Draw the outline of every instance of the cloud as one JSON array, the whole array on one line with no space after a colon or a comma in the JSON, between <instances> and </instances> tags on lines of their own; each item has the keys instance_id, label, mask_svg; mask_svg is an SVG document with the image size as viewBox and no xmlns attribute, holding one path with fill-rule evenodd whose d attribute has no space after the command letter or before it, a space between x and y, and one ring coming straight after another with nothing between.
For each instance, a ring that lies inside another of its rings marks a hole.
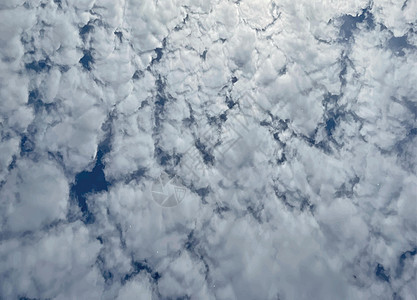
<instances>
[{"instance_id":1,"label":"cloud","mask_svg":"<svg viewBox=\"0 0 417 300\"><path fill-rule=\"evenodd\" d=\"M14 239L2 242L0 249L2 265L1 274L2 274L1 293L2 297L13 299L21 297L38 298L46 298L99 297L101 293L99 287L103 288L103 281L94 264L100 245L97 240L93 240L89 237L88 230L79 223L58 226L44 233L38 233L19 241Z\"/></svg>"},{"instance_id":2,"label":"cloud","mask_svg":"<svg viewBox=\"0 0 417 300\"><path fill-rule=\"evenodd\" d=\"M19 232L39 230L42 227L60 219L65 219L68 197L68 185L67 180L62 172L52 162L34 163L33 161L21 159L17 162L15 167L10 173L1 191L2 215L3 231Z\"/></svg>"},{"instance_id":3,"label":"cloud","mask_svg":"<svg viewBox=\"0 0 417 300\"><path fill-rule=\"evenodd\" d=\"M413 31L416 2L323 1L317 4L306 1L135 1L80 0L76 1L4 1L0 6L0 224L0 298L75 298L136 299L182 298L223 299L383 299L416 297L416 192L417 181L416 130L416 36ZM153 200L155 184L162 174L177 179L171 197L185 191L179 205L167 209Z\"/></svg>"}]
</instances>

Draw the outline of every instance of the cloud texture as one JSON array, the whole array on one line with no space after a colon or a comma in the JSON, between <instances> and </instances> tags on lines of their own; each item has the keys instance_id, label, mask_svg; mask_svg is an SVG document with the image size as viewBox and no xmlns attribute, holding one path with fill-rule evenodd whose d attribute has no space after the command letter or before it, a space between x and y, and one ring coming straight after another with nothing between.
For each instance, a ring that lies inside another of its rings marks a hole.
<instances>
[{"instance_id":1,"label":"cloud texture","mask_svg":"<svg viewBox=\"0 0 417 300\"><path fill-rule=\"evenodd\" d=\"M417 1L355 1L201 0L76 0L3 0L0 7L0 299L367 299L417 299L417 239ZM186 194L175 208L162 207L152 200L161 173L175 178Z\"/></svg>"}]
</instances>

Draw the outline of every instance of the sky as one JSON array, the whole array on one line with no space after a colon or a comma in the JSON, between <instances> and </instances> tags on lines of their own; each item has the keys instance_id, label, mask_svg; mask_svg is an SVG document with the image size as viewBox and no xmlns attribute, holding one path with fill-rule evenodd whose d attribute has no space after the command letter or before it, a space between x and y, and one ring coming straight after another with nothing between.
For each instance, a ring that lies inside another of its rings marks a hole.
<instances>
[{"instance_id":1,"label":"sky","mask_svg":"<svg viewBox=\"0 0 417 300\"><path fill-rule=\"evenodd\" d=\"M1 0L0 11L0 299L332 299L417 299L417 0L292 1L275 0Z\"/></svg>"}]
</instances>

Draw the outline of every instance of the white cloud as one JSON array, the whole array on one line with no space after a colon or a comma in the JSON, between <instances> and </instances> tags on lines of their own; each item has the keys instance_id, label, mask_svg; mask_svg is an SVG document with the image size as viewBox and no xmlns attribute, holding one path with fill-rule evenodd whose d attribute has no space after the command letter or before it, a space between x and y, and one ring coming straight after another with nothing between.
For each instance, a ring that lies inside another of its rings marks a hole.
<instances>
[{"instance_id":1,"label":"white cloud","mask_svg":"<svg viewBox=\"0 0 417 300\"><path fill-rule=\"evenodd\" d=\"M91 297L95 298L100 297L103 286L103 281L94 265L100 246L98 241L93 241L89 235L88 230L79 223L75 223L71 225L61 225L45 233L35 235L22 241L18 241L14 239L2 242L0 249L2 282L1 280L1 297L13 299L20 297L53 298L65 299Z\"/></svg>"},{"instance_id":2,"label":"white cloud","mask_svg":"<svg viewBox=\"0 0 417 300\"><path fill-rule=\"evenodd\" d=\"M395 294L405 299L417 297L415 288L416 242L416 96L416 38L411 26L416 18L415 1L326 1L311 3L307 1L135 1L8 1L0 3L0 203L2 210L0 214L0 297L142 299L186 297L205 299L385 299ZM185 199L175 208L163 208L151 199L153 184L163 172L178 176L187 191ZM97 195L93 177L74 182L77 172L91 171L95 164L104 171L108 186ZM89 210L95 222L87 223L77 220L80 210ZM95 160L99 149L105 157Z\"/></svg>"},{"instance_id":3,"label":"white cloud","mask_svg":"<svg viewBox=\"0 0 417 300\"><path fill-rule=\"evenodd\" d=\"M152 289L148 279L144 276L141 276L144 278L129 281L127 284L120 289L117 299L124 300L132 300L140 298L145 300L150 299L152 299Z\"/></svg>"},{"instance_id":4,"label":"white cloud","mask_svg":"<svg viewBox=\"0 0 417 300\"><path fill-rule=\"evenodd\" d=\"M46 161L38 163L28 160L19 160L15 168L10 173L4 186L0 194L1 199L3 230L8 231L16 232L38 230L43 226L48 225L54 221L65 218L65 215L68 203L68 183L63 173L53 163Z\"/></svg>"}]
</instances>

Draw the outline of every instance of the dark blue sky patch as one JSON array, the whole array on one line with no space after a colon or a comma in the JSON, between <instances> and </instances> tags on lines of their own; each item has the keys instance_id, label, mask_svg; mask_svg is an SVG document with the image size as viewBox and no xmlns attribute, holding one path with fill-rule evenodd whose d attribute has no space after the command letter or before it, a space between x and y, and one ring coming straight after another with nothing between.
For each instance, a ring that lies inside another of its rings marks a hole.
<instances>
[{"instance_id":1,"label":"dark blue sky patch","mask_svg":"<svg viewBox=\"0 0 417 300\"><path fill-rule=\"evenodd\" d=\"M8 169L9 172L15 168L16 167L17 159L16 155L13 155L12 158L12 162L9 164Z\"/></svg>"},{"instance_id":2,"label":"dark blue sky patch","mask_svg":"<svg viewBox=\"0 0 417 300\"><path fill-rule=\"evenodd\" d=\"M327 103L335 103L339 100L340 96L341 95L337 95L329 93L324 96L324 101Z\"/></svg>"},{"instance_id":3,"label":"dark blue sky patch","mask_svg":"<svg viewBox=\"0 0 417 300\"><path fill-rule=\"evenodd\" d=\"M339 101L340 95L330 94L332 93L328 93L324 95L322 103L327 113L327 119L331 118L333 117L334 119L336 113L334 112L336 111L338 106L337 102ZM346 81L343 74L339 76L341 82L343 87L346 82Z\"/></svg>"},{"instance_id":4,"label":"dark blue sky patch","mask_svg":"<svg viewBox=\"0 0 417 300\"><path fill-rule=\"evenodd\" d=\"M273 135L274 140L279 141L277 142L281 142L279 135L281 133L278 131L279 132L275 132ZM261 123L261 124L261 126L265 126L263 125L262 124L266 124L265 123Z\"/></svg>"},{"instance_id":5,"label":"dark blue sky patch","mask_svg":"<svg viewBox=\"0 0 417 300\"><path fill-rule=\"evenodd\" d=\"M416 136L417 134L417 128L412 128L407 135L413 137L411 136Z\"/></svg>"},{"instance_id":6,"label":"dark blue sky patch","mask_svg":"<svg viewBox=\"0 0 417 300\"><path fill-rule=\"evenodd\" d=\"M65 73L71 68L67 65L60 65L58 66L61 73Z\"/></svg>"},{"instance_id":7,"label":"dark blue sky patch","mask_svg":"<svg viewBox=\"0 0 417 300\"><path fill-rule=\"evenodd\" d=\"M111 284L113 280L113 276L112 272L111 272L108 270L103 270L102 273L102 275L105 280L106 284Z\"/></svg>"},{"instance_id":8,"label":"dark blue sky patch","mask_svg":"<svg viewBox=\"0 0 417 300\"><path fill-rule=\"evenodd\" d=\"M88 24L84 26L79 29L79 34L81 38L83 41L84 42L86 41L88 34L94 30L94 26L89 23Z\"/></svg>"},{"instance_id":9,"label":"dark blue sky patch","mask_svg":"<svg viewBox=\"0 0 417 300\"><path fill-rule=\"evenodd\" d=\"M276 196L285 206L291 210L295 209L295 206L289 201L288 201L286 192L281 190L278 185L275 185L273 186L274 192Z\"/></svg>"},{"instance_id":10,"label":"dark blue sky patch","mask_svg":"<svg viewBox=\"0 0 417 300\"><path fill-rule=\"evenodd\" d=\"M207 165L213 165L215 157L214 156L208 148L208 147L201 142L198 138L195 142L195 146L199 151L203 158L204 163Z\"/></svg>"},{"instance_id":11,"label":"dark blue sky patch","mask_svg":"<svg viewBox=\"0 0 417 300\"><path fill-rule=\"evenodd\" d=\"M155 81L156 84L158 93L157 94L155 100L155 108L154 112L155 124L155 129L159 129L160 127L161 117L164 113L165 109L165 106L168 101L168 97L165 94L165 84L160 75L156 82Z\"/></svg>"},{"instance_id":12,"label":"dark blue sky patch","mask_svg":"<svg viewBox=\"0 0 417 300\"><path fill-rule=\"evenodd\" d=\"M206 60L206 58L208 50L204 50L202 54L199 56L204 60Z\"/></svg>"},{"instance_id":13,"label":"dark blue sky patch","mask_svg":"<svg viewBox=\"0 0 417 300\"><path fill-rule=\"evenodd\" d=\"M64 159L62 153L58 151L59 152L54 152L48 151L48 157L49 159L54 161L64 169L65 169Z\"/></svg>"},{"instance_id":14,"label":"dark blue sky patch","mask_svg":"<svg viewBox=\"0 0 417 300\"><path fill-rule=\"evenodd\" d=\"M157 88L158 95L157 96L155 104L158 106L163 109L165 105L165 104L168 100L165 94L165 91L166 85L163 79L163 77L159 76L155 83Z\"/></svg>"},{"instance_id":15,"label":"dark blue sky patch","mask_svg":"<svg viewBox=\"0 0 417 300\"><path fill-rule=\"evenodd\" d=\"M281 165L285 163L284 162L288 161L287 160L285 153L281 153L283 154L278 158L276 160L277 164Z\"/></svg>"},{"instance_id":16,"label":"dark blue sky patch","mask_svg":"<svg viewBox=\"0 0 417 300\"><path fill-rule=\"evenodd\" d=\"M361 22L360 17L356 16L356 17L350 15L346 15L342 17L343 23L340 29L340 34L345 40L349 40L353 34L353 31L356 30L357 26L356 24L359 22Z\"/></svg>"},{"instance_id":17,"label":"dark blue sky patch","mask_svg":"<svg viewBox=\"0 0 417 300\"><path fill-rule=\"evenodd\" d=\"M202 200L205 205L207 203L206 199L210 193L211 191L211 190L210 186L205 187L196 189L193 184L190 189L190 190L198 195Z\"/></svg>"},{"instance_id":18,"label":"dark blue sky patch","mask_svg":"<svg viewBox=\"0 0 417 300\"><path fill-rule=\"evenodd\" d=\"M135 71L135 72L132 77L133 80L137 80L144 76L144 72L140 70L139 70Z\"/></svg>"},{"instance_id":19,"label":"dark blue sky patch","mask_svg":"<svg viewBox=\"0 0 417 300\"><path fill-rule=\"evenodd\" d=\"M417 103L416 103L408 98L410 97L403 97L400 103L403 104L417 119Z\"/></svg>"},{"instance_id":20,"label":"dark blue sky patch","mask_svg":"<svg viewBox=\"0 0 417 300\"><path fill-rule=\"evenodd\" d=\"M174 166L178 165L181 160L181 155L176 153L172 154L172 155L158 146L156 146L155 149L155 157L157 158L158 162L161 166Z\"/></svg>"},{"instance_id":21,"label":"dark blue sky patch","mask_svg":"<svg viewBox=\"0 0 417 300\"><path fill-rule=\"evenodd\" d=\"M107 191L111 183L106 180L104 172L105 166L103 159L105 155L111 151L112 117L110 114L109 117L102 126L101 129L106 133L105 138L98 146L94 168L90 171L82 171L75 176L75 182L71 187L71 198L75 200L82 214L82 219L84 223L89 224L93 223L95 219L93 213L88 209L87 199L89 194L105 191Z\"/></svg>"},{"instance_id":22,"label":"dark blue sky patch","mask_svg":"<svg viewBox=\"0 0 417 300\"><path fill-rule=\"evenodd\" d=\"M191 299L190 296L186 295L183 296L179 297L178 297L174 300L190 300Z\"/></svg>"},{"instance_id":23,"label":"dark blue sky patch","mask_svg":"<svg viewBox=\"0 0 417 300\"><path fill-rule=\"evenodd\" d=\"M113 273L105 268L106 264L105 259L102 255L100 255L97 257L96 264L100 270L101 274L104 279L106 284L110 286L113 282L113 277L114 279ZM103 244L102 240L101 239L101 244Z\"/></svg>"},{"instance_id":24,"label":"dark blue sky patch","mask_svg":"<svg viewBox=\"0 0 417 300\"><path fill-rule=\"evenodd\" d=\"M129 280L137 275L142 271L143 271L151 275L151 276L154 281L158 281L161 277L161 275L157 272L156 272L147 264L146 260L142 261L133 261L131 265L133 270L129 273L124 276L121 281L122 285L126 284Z\"/></svg>"},{"instance_id":25,"label":"dark blue sky patch","mask_svg":"<svg viewBox=\"0 0 417 300\"><path fill-rule=\"evenodd\" d=\"M94 60L90 50L85 50L83 51L84 55L79 61L79 62L83 67L85 69L89 71L91 70L91 67L94 62Z\"/></svg>"},{"instance_id":26,"label":"dark blue sky patch","mask_svg":"<svg viewBox=\"0 0 417 300\"><path fill-rule=\"evenodd\" d=\"M374 17L372 13L370 12L370 8L365 8L360 15L353 16L351 15L346 15L342 16L342 19L343 23L340 29L340 30L339 34L344 41L348 41L353 35L354 32L357 28L357 24L360 23L366 22L366 25L367 29L373 29L375 28Z\"/></svg>"},{"instance_id":27,"label":"dark blue sky patch","mask_svg":"<svg viewBox=\"0 0 417 300\"><path fill-rule=\"evenodd\" d=\"M141 168L133 172L126 176L125 180L125 184L128 184L134 180L136 180L136 182L140 181L144 176L147 171L147 169L145 168Z\"/></svg>"},{"instance_id":28,"label":"dark blue sky patch","mask_svg":"<svg viewBox=\"0 0 417 300\"><path fill-rule=\"evenodd\" d=\"M336 123L334 119L335 118L331 118L326 121L326 131L328 135L328 136L332 136L332 133L336 127Z\"/></svg>"},{"instance_id":29,"label":"dark blue sky patch","mask_svg":"<svg viewBox=\"0 0 417 300\"><path fill-rule=\"evenodd\" d=\"M360 179L360 178L356 176L352 178L347 182L344 182L338 189L335 194L335 197L338 198L345 197L350 198L354 195L354 191L353 190L356 184L359 183Z\"/></svg>"},{"instance_id":30,"label":"dark blue sky patch","mask_svg":"<svg viewBox=\"0 0 417 300\"><path fill-rule=\"evenodd\" d=\"M207 117L209 125L212 126L219 128L221 128L223 125L227 120L227 113L226 111L219 115L213 114L215 115L208 115Z\"/></svg>"},{"instance_id":31,"label":"dark blue sky patch","mask_svg":"<svg viewBox=\"0 0 417 300\"><path fill-rule=\"evenodd\" d=\"M154 58L152 60L151 64L156 63L154 62L158 62L162 59L163 55L163 48L157 48L156 47L155 52L157 56Z\"/></svg>"},{"instance_id":32,"label":"dark blue sky patch","mask_svg":"<svg viewBox=\"0 0 417 300\"><path fill-rule=\"evenodd\" d=\"M339 79L342 85L342 87L345 87L347 83L346 77L348 64L349 59L344 52L343 52L340 59L341 69L340 73L339 74ZM333 96L337 96L330 93L328 93L329 100L330 98L331 100ZM338 99L337 97L336 102Z\"/></svg>"},{"instance_id":33,"label":"dark blue sky patch","mask_svg":"<svg viewBox=\"0 0 417 300\"><path fill-rule=\"evenodd\" d=\"M309 136L302 134L299 135L307 144L311 146L315 146L316 142L316 141L315 137L317 132L317 127L315 131L311 136Z\"/></svg>"},{"instance_id":34,"label":"dark blue sky patch","mask_svg":"<svg viewBox=\"0 0 417 300\"><path fill-rule=\"evenodd\" d=\"M194 237L194 230L192 230L187 236L187 241L186 241L184 246L186 250L190 251L194 251L195 246L198 244L198 240Z\"/></svg>"},{"instance_id":35,"label":"dark blue sky patch","mask_svg":"<svg viewBox=\"0 0 417 300\"><path fill-rule=\"evenodd\" d=\"M405 0L401 8L401 10L403 10L407 7L409 0Z\"/></svg>"},{"instance_id":36,"label":"dark blue sky patch","mask_svg":"<svg viewBox=\"0 0 417 300\"><path fill-rule=\"evenodd\" d=\"M404 49L409 49L414 47L412 45L408 43L407 39L407 35L403 35L405 36L398 37L392 36L388 41L388 48L391 49L394 54L398 56L404 56L405 54Z\"/></svg>"},{"instance_id":37,"label":"dark blue sky patch","mask_svg":"<svg viewBox=\"0 0 417 300\"><path fill-rule=\"evenodd\" d=\"M382 265L378 263L376 268L375 270L375 274L377 278L381 280L389 283L390 281L390 277L389 272L386 271L383 265Z\"/></svg>"},{"instance_id":38,"label":"dark blue sky patch","mask_svg":"<svg viewBox=\"0 0 417 300\"><path fill-rule=\"evenodd\" d=\"M167 101L167 98L161 95L158 95L155 102L156 106L162 110L164 107Z\"/></svg>"},{"instance_id":39,"label":"dark blue sky patch","mask_svg":"<svg viewBox=\"0 0 417 300\"><path fill-rule=\"evenodd\" d=\"M79 33L82 37L83 36L87 34L93 30L94 28L94 26L89 24L86 25L80 28Z\"/></svg>"},{"instance_id":40,"label":"dark blue sky patch","mask_svg":"<svg viewBox=\"0 0 417 300\"><path fill-rule=\"evenodd\" d=\"M404 270L405 265L407 262L411 264L412 262L411 258L417 254L417 248L412 249L414 250L409 251L405 251L405 252L401 254L396 272L396 276L397 278L401 276Z\"/></svg>"},{"instance_id":41,"label":"dark blue sky patch","mask_svg":"<svg viewBox=\"0 0 417 300\"><path fill-rule=\"evenodd\" d=\"M227 113L225 112L223 113L219 116L219 118L222 122L226 122L227 120Z\"/></svg>"},{"instance_id":42,"label":"dark blue sky patch","mask_svg":"<svg viewBox=\"0 0 417 300\"><path fill-rule=\"evenodd\" d=\"M260 126L268 127L271 126L271 122L270 122L266 120L262 120L261 122L260 120L260 124L259 122Z\"/></svg>"},{"instance_id":43,"label":"dark blue sky patch","mask_svg":"<svg viewBox=\"0 0 417 300\"><path fill-rule=\"evenodd\" d=\"M49 59L43 59L45 60L33 61L30 63L25 64L25 68L28 70L31 70L37 72L35 73L45 72L49 72L49 71L51 67Z\"/></svg>"},{"instance_id":44,"label":"dark blue sky patch","mask_svg":"<svg viewBox=\"0 0 417 300\"><path fill-rule=\"evenodd\" d=\"M262 203L261 205L253 206L247 206L247 210L250 215L260 224L264 223L263 222L262 217L262 212L264 208L264 206Z\"/></svg>"},{"instance_id":45,"label":"dark blue sky patch","mask_svg":"<svg viewBox=\"0 0 417 300\"><path fill-rule=\"evenodd\" d=\"M80 209L83 215L85 223L90 224L94 222L94 217L88 208L87 201L87 194L92 193L103 191L107 191L107 183L102 168L96 165L91 172L87 171L84 171L76 175L75 182L71 189L71 193L73 194L77 201Z\"/></svg>"},{"instance_id":46,"label":"dark blue sky patch","mask_svg":"<svg viewBox=\"0 0 417 300\"><path fill-rule=\"evenodd\" d=\"M38 89L35 89L29 92L28 101L28 105L33 107L34 110L36 114L38 114L44 111L48 112L48 113L52 111L56 108L56 103L52 102L53 103L44 103Z\"/></svg>"},{"instance_id":47,"label":"dark blue sky patch","mask_svg":"<svg viewBox=\"0 0 417 300\"><path fill-rule=\"evenodd\" d=\"M226 101L225 101L229 109L233 108L237 103L238 102L233 101L233 99L231 97L227 96L226 97Z\"/></svg>"},{"instance_id":48,"label":"dark blue sky patch","mask_svg":"<svg viewBox=\"0 0 417 300\"><path fill-rule=\"evenodd\" d=\"M305 143L310 146L320 150L327 154L329 154L333 151L329 145L329 143L324 141L319 141L317 140L317 136L320 127L321 129L324 125L323 122L320 126L315 129L314 133L312 133L308 136L303 134L298 134L297 136L304 140Z\"/></svg>"},{"instance_id":49,"label":"dark blue sky patch","mask_svg":"<svg viewBox=\"0 0 417 300\"><path fill-rule=\"evenodd\" d=\"M94 216L88 207L87 200L88 195L92 193L96 193L104 191L108 191L110 184L105 177L104 170L105 166L103 160L104 155L110 151L110 145L107 143L101 143L98 148L95 165L92 171L83 171L79 173L75 176L75 182L71 188L71 194L73 198L77 201L78 206L82 212L83 220L86 224L91 224L95 222Z\"/></svg>"},{"instance_id":50,"label":"dark blue sky patch","mask_svg":"<svg viewBox=\"0 0 417 300\"><path fill-rule=\"evenodd\" d=\"M42 109L43 105L43 101L42 101L38 90L36 89L29 92L28 103L30 105L34 107L35 111L35 113L37 113Z\"/></svg>"},{"instance_id":51,"label":"dark blue sky patch","mask_svg":"<svg viewBox=\"0 0 417 300\"><path fill-rule=\"evenodd\" d=\"M33 151L35 147L35 145L31 139L26 135L23 135L21 139L20 146L20 154L21 156L25 155L25 154Z\"/></svg>"},{"instance_id":52,"label":"dark blue sky patch","mask_svg":"<svg viewBox=\"0 0 417 300\"><path fill-rule=\"evenodd\" d=\"M154 50L156 54L156 57L154 58L152 58L151 65L155 63L157 63L162 59L163 55L163 51L166 46L166 39L163 39L162 43L162 47L160 48L155 48Z\"/></svg>"},{"instance_id":53,"label":"dark blue sky patch","mask_svg":"<svg viewBox=\"0 0 417 300\"><path fill-rule=\"evenodd\" d=\"M123 33L119 31L115 31L114 33L118 38L120 43L122 43L123 35Z\"/></svg>"}]
</instances>

